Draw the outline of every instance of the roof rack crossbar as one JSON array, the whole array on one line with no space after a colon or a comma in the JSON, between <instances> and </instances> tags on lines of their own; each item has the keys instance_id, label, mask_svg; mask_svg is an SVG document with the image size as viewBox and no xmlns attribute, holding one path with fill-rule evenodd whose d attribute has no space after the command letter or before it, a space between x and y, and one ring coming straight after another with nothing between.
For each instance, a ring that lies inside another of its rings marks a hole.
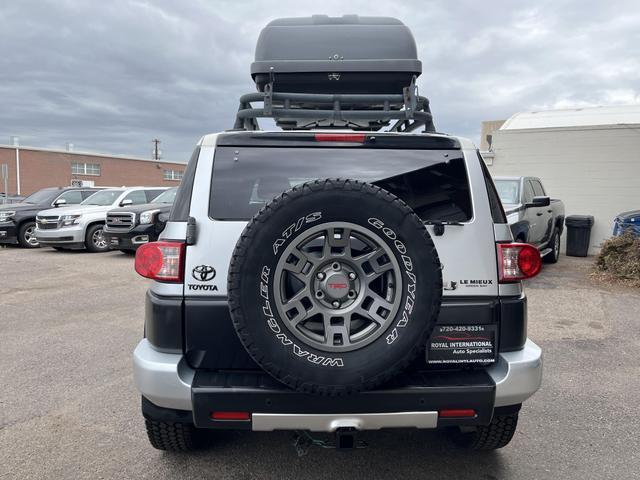
<instances>
[{"instance_id":1,"label":"roof rack crossbar","mask_svg":"<svg viewBox=\"0 0 640 480\"><path fill-rule=\"evenodd\" d=\"M406 97L402 94L327 94L305 93L295 93L273 92L270 97L275 101L283 101L288 100L292 102L319 103L331 104L336 101L343 103L352 103L365 104L369 103L382 104L385 102L404 105ZM241 103L264 101L265 96L265 92L255 92L242 95L240 98ZM422 100L426 100L426 97L416 97Z\"/></svg>"},{"instance_id":2,"label":"roof rack crossbar","mask_svg":"<svg viewBox=\"0 0 640 480\"><path fill-rule=\"evenodd\" d=\"M392 120L398 120L390 130L395 131L412 131L424 125L424 132L434 132L433 119L430 111L428 98L418 96L407 108L402 95L345 95L268 93L253 93L242 96L234 125L234 129L249 130L259 130L256 118L293 119L305 119L330 120L345 122L352 120L378 121L372 128L379 128L383 126L380 122L388 122ZM251 102L263 102L263 108L253 108Z\"/></svg>"},{"instance_id":3,"label":"roof rack crossbar","mask_svg":"<svg viewBox=\"0 0 640 480\"><path fill-rule=\"evenodd\" d=\"M342 122L341 128L350 128L362 130L377 130L388 125L391 120L396 120L390 131L405 132L412 131L424 126L424 132L435 132L428 99L419 95L415 75L408 87L404 88L402 94L330 94L273 92L273 74L270 81L265 86L263 92L250 93L241 96L234 129L249 130L259 130L257 118L275 118L277 124L284 129L311 129L329 123L330 128L336 126L333 122ZM299 125L296 119L304 119L315 120L304 125ZM263 102L263 108L254 108L251 102ZM365 125L360 125L353 120L360 120Z\"/></svg>"},{"instance_id":4,"label":"roof rack crossbar","mask_svg":"<svg viewBox=\"0 0 640 480\"><path fill-rule=\"evenodd\" d=\"M408 120L406 112L402 110L377 111L375 110L344 110L336 109L330 110L326 109L295 109L273 108L270 113L263 108L248 108L237 111L237 119L267 118L265 117L281 118L322 119L329 119L345 121L350 118L355 119L364 119L388 121L394 119ZM427 112L413 112L411 119L424 122L432 120L431 114Z\"/></svg>"}]
</instances>

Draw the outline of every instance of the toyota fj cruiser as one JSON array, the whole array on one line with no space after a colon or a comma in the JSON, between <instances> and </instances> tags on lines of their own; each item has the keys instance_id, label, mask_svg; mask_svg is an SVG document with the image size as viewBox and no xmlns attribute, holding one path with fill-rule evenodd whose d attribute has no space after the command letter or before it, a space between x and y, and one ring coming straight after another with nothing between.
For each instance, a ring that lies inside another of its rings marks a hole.
<instances>
[{"instance_id":1,"label":"toyota fj cruiser","mask_svg":"<svg viewBox=\"0 0 640 480\"><path fill-rule=\"evenodd\" d=\"M542 372L541 349L527 338L526 300L521 280L536 275L542 265L538 248L515 242L491 178L476 148L466 139L435 133L427 99L418 95L414 82L421 68L410 31L394 19L349 16L340 18L317 17L273 21L261 34L252 70L259 92L242 96L234 130L202 137L189 161L166 227L158 241L142 245L136 253L136 272L154 280L146 296L145 337L134 350L134 371L150 443L160 450L188 450L199 446L207 429L296 430L299 452L316 432L335 433L334 447L355 447L357 431L387 428L444 428L459 445L475 449L503 448L513 437L521 404L539 388ZM256 118L272 117L283 131L260 131ZM369 58L382 40L395 61ZM307 51L282 52L282 44Z\"/></svg>"}]
</instances>

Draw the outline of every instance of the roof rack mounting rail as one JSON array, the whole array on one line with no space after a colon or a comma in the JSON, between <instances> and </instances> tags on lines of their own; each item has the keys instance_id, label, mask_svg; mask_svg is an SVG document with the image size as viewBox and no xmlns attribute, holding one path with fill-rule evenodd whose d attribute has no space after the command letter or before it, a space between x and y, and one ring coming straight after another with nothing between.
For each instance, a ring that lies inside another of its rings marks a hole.
<instances>
[{"instance_id":1,"label":"roof rack mounting rail","mask_svg":"<svg viewBox=\"0 0 640 480\"><path fill-rule=\"evenodd\" d=\"M424 126L424 132L436 132L427 97L419 96L414 76L410 86L403 88L403 94L335 94L274 92L272 81L265 85L264 91L242 95L234 126L234 130L259 130L257 118L272 118L276 120L276 124L284 130L324 128L348 128L353 130L376 131L388 125L393 120L397 121L390 127L390 131L401 132L413 131ZM251 105L255 102L263 102L262 108L255 108Z\"/></svg>"}]
</instances>

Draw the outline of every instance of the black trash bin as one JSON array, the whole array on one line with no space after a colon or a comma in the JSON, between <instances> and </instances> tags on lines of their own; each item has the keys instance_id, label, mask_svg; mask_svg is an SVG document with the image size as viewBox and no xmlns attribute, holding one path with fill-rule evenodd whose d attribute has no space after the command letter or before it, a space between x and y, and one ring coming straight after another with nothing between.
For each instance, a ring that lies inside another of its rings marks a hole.
<instances>
[{"instance_id":1,"label":"black trash bin","mask_svg":"<svg viewBox=\"0 0 640 480\"><path fill-rule=\"evenodd\" d=\"M588 253L591 231L594 220L594 216L582 215L574 215L566 217L565 223L567 230L566 255L571 256L586 257Z\"/></svg>"}]
</instances>

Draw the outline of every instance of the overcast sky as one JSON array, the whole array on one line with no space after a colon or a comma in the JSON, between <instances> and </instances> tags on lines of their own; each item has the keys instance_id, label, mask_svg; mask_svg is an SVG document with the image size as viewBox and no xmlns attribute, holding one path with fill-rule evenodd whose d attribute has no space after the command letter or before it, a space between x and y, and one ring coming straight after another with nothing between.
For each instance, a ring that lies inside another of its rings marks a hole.
<instances>
[{"instance_id":1,"label":"overcast sky","mask_svg":"<svg viewBox=\"0 0 640 480\"><path fill-rule=\"evenodd\" d=\"M161 138L164 159L186 160L200 135L232 127L239 94L255 90L248 72L259 30L273 18L317 14L350 14L394 16L405 22L414 31L423 68L419 91L430 98L437 130L478 139L481 120L506 118L517 111L591 105L640 103L640 4L636 1L438 1L403 1L385 2L369 0L174 1L80 0L30 1L2 1L0 13L0 143L9 143L10 136L17 135L23 145L63 148L66 142L74 143L76 149L150 157L153 137Z\"/></svg>"}]
</instances>

